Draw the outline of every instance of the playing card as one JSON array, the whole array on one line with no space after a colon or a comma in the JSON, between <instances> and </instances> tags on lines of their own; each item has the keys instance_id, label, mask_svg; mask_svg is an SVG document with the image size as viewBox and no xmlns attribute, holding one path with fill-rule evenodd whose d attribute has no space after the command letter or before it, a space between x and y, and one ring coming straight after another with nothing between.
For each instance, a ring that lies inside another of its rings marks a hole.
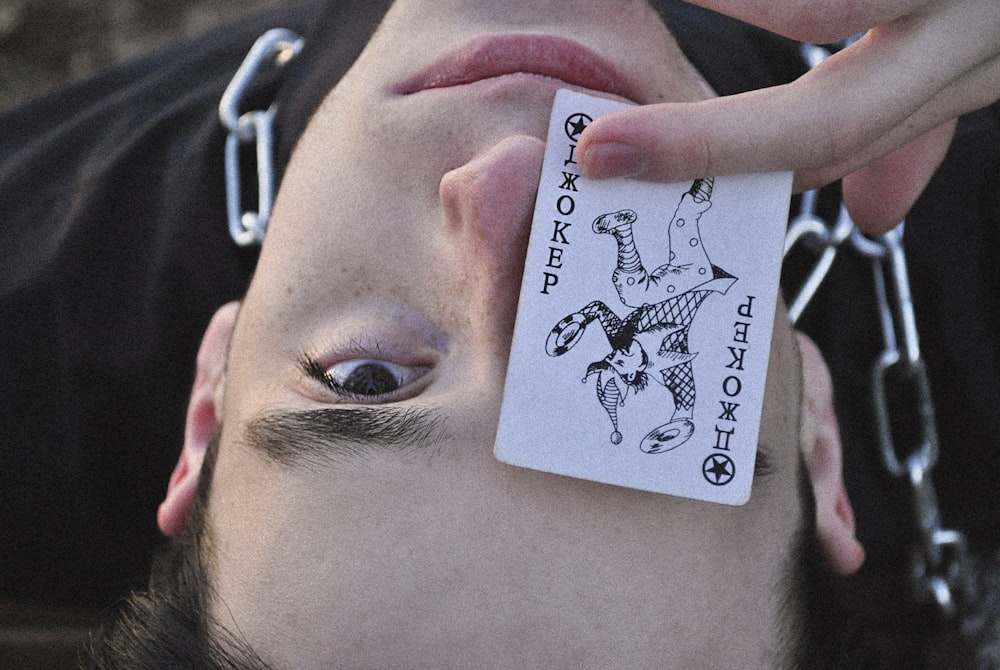
<instances>
[{"instance_id":1,"label":"playing card","mask_svg":"<svg viewBox=\"0 0 1000 670\"><path fill-rule=\"evenodd\" d=\"M624 107L621 103L560 90L554 104L528 248L495 452L501 462L585 479L737 506L750 498L791 183L790 172L701 179L669 186L627 179L590 181L579 175L575 145L583 129L597 116Z\"/></svg>"}]
</instances>

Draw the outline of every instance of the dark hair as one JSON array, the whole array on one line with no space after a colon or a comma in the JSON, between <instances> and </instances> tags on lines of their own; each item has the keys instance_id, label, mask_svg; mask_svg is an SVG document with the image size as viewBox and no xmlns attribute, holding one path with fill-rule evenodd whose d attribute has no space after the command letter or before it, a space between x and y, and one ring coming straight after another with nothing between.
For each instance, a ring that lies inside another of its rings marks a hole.
<instances>
[{"instance_id":1,"label":"dark hair","mask_svg":"<svg viewBox=\"0 0 1000 670\"><path fill-rule=\"evenodd\" d=\"M211 569L210 532L206 516L206 511L219 441L217 432L208 446L194 503L188 519L179 535L166 544L155 557L147 590L131 594L119 607L115 616L92 642L86 667L96 670L178 670L267 670L268 666L243 639L209 617L208 608L211 591Z\"/></svg>"}]
</instances>

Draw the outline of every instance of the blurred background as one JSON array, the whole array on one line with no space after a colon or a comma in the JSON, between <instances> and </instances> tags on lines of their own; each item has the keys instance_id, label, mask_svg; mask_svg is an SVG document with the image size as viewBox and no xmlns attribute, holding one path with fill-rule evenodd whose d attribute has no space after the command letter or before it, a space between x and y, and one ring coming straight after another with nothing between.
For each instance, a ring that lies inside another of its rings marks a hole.
<instances>
[{"instance_id":1,"label":"blurred background","mask_svg":"<svg viewBox=\"0 0 1000 670\"><path fill-rule=\"evenodd\" d=\"M62 83L82 78L99 69L148 52L174 39L196 35L210 28L261 9L288 4L294 0L0 0L0 109L5 109L24 99L48 90Z\"/></svg>"},{"instance_id":2,"label":"blurred background","mask_svg":"<svg viewBox=\"0 0 1000 670\"><path fill-rule=\"evenodd\" d=\"M152 51L171 41L196 35L256 11L296 3L300 0L0 0L0 110L7 109L28 98L45 92L61 84L84 78L98 70ZM92 612L0 600L0 670L59 670L78 667L77 658L97 621ZM0 149L5 141L0 128Z\"/></svg>"}]
</instances>

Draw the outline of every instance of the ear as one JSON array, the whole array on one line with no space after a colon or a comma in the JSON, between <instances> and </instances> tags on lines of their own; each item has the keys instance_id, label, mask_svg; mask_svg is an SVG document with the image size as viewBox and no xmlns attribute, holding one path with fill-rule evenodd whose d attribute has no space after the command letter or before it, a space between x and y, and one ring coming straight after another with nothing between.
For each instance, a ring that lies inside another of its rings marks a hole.
<instances>
[{"instance_id":1,"label":"ear","mask_svg":"<svg viewBox=\"0 0 1000 670\"><path fill-rule=\"evenodd\" d=\"M196 377L189 403L185 427L184 443L181 454L170 479L166 496L158 510L157 520L161 531L168 536L176 535L183 527L193 503L200 479L201 469L208 444L219 428L226 363L229 344L240 303L233 302L225 305L216 312L205 333L197 357Z\"/></svg>"},{"instance_id":2,"label":"ear","mask_svg":"<svg viewBox=\"0 0 1000 670\"><path fill-rule=\"evenodd\" d=\"M829 568L837 574L848 575L858 570L864 561L865 551L855 536L855 526L853 513L843 480L841 444L838 425L833 406L832 384L826 364L813 340L797 332L802 359L804 393L802 411L803 455L813 489L816 505L816 524L819 543Z\"/></svg>"}]
</instances>

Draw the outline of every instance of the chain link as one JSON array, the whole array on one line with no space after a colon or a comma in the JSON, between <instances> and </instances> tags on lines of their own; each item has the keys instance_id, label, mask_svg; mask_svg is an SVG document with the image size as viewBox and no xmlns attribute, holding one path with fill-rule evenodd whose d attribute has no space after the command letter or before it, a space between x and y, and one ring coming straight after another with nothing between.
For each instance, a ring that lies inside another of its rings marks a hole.
<instances>
[{"instance_id":1,"label":"chain link","mask_svg":"<svg viewBox=\"0 0 1000 670\"><path fill-rule=\"evenodd\" d=\"M805 308L812 299L832 265L840 246L850 235L854 229L854 225L845 208L841 207L840 215L835 225L831 227L815 213L818 191L810 191L802 194L802 202L799 214L790 221L785 240L784 257L800 244L821 255L790 304L788 310L788 316L793 325L798 322Z\"/></svg>"},{"instance_id":2,"label":"chain link","mask_svg":"<svg viewBox=\"0 0 1000 670\"><path fill-rule=\"evenodd\" d=\"M790 220L785 245L785 256L797 246L804 246L819 256L789 306L789 318L794 326L816 293L842 247L848 247L871 261L884 349L872 366L871 381L880 461L888 474L895 478L905 477L911 492L917 541L911 549L911 579L917 599L934 602L945 617L952 618L958 614L960 600L969 595L968 552L965 537L960 531L942 528L938 501L931 477L939 452L934 406L925 363L921 353L903 243L904 223L876 239L868 238L858 230L842 204L835 224L828 223L816 214L817 190L803 194L799 213ZM814 45L803 45L802 56L808 65L815 68L830 52ZM897 424L915 428L909 444L899 444L893 429Z\"/></svg>"},{"instance_id":3,"label":"chain link","mask_svg":"<svg viewBox=\"0 0 1000 670\"><path fill-rule=\"evenodd\" d=\"M240 112L247 91L264 66L270 61L280 68L298 55L304 42L299 35L287 29L273 29L258 38L224 92L219 107L220 119L228 131L225 149L226 196L229 232L236 245L247 246L263 242L273 205L275 186L273 158L273 123L276 110L275 104L271 104L268 109ZM243 211L240 160L240 146L247 144L255 144L258 203L258 211Z\"/></svg>"},{"instance_id":4,"label":"chain link","mask_svg":"<svg viewBox=\"0 0 1000 670\"><path fill-rule=\"evenodd\" d=\"M804 199L800 213L792 219L786 237L785 254L801 245L819 255L789 308L789 319L794 325L816 293L837 255L845 247L871 259L884 348L872 365L871 384L880 460L887 473L896 478L905 477L911 491L918 544L912 548L911 578L918 597L933 600L947 618L957 615L957 595L963 595L967 584L966 566L967 554L966 540L961 532L942 528L938 501L930 475L937 461L939 451L933 401L925 364L920 349L902 241L902 224L889 233L876 239L868 239L856 228L842 206L836 224L817 224L812 209L816 194ZM917 433L910 444L899 444L892 427L894 417L897 423L915 427ZM904 398L906 406L892 405L890 396Z\"/></svg>"},{"instance_id":5,"label":"chain link","mask_svg":"<svg viewBox=\"0 0 1000 670\"><path fill-rule=\"evenodd\" d=\"M938 456L938 444L932 396L924 362L921 355L902 239L903 223L876 240L867 239L856 228L850 237L853 248L872 260L873 278L879 310L884 349L872 370L872 387L882 462L887 471L896 478L912 472L915 465L928 471L935 466ZM914 410L913 416L919 429L918 446L907 456L905 464L899 459L892 431L887 378L895 369L900 372L893 378L908 385L907 392Z\"/></svg>"},{"instance_id":6,"label":"chain link","mask_svg":"<svg viewBox=\"0 0 1000 670\"><path fill-rule=\"evenodd\" d=\"M856 230L851 236L852 247L872 261L874 285L879 308L884 348L872 369L872 390L881 460L886 471L894 477L906 477L911 491L919 544L912 549L912 576L919 594L936 602L944 616L951 617L957 614L956 591L964 591L966 548L964 536L957 531L942 528L937 496L930 476L939 456L938 437L930 385L920 348L904 250L902 243L904 223L873 241ZM903 418L916 430L908 450L901 452L893 433L889 393L894 390L908 403ZM892 390L887 382L891 375L896 384Z\"/></svg>"}]
</instances>

